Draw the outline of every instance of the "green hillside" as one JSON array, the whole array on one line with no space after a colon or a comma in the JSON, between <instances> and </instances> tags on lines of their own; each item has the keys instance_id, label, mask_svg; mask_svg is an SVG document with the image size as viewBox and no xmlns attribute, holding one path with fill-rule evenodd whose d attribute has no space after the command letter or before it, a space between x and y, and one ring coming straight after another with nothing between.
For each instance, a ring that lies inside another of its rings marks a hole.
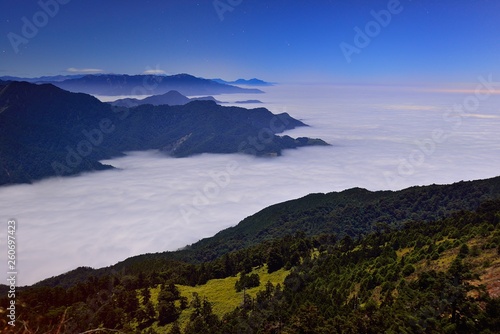
<instances>
[{"instance_id":1,"label":"green hillside","mask_svg":"<svg viewBox=\"0 0 500 334\"><path fill-rule=\"evenodd\" d=\"M429 221L443 218L454 212L461 210L473 210L483 201L487 199L500 198L500 177L492 179L457 183L450 185L435 185L419 187L413 187L399 191L382 191L372 192L359 188L325 194L312 194L299 199L273 205L245 219L234 227L221 231L213 237L202 240L191 247L191 254L187 255L201 261L215 258L229 251L250 246L256 243L281 237L287 233L300 230L311 236L326 233L334 233L340 237L347 235L354 238L374 231L380 222L396 228L409 221Z\"/></svg>"},{"instance_id":2,"label":"green hillside","mask_svg":"<svg viewBox=\"0 0 500 334\"><path fill-rule=\"evenodd\" d=\"M23 289L17 297L18 326L13 330L2 322L1 327L8 333L77 333L81 332L130 333L498 333L500 329L500 200L485 200L474 210L462 210L433 221L413 221L396 228L386 224L378 224L374 231L358 239L346 235L340 238L333 234L321 234L310 237L301 232L260 243L248 248L228 253L216 260L202 263L171 262L172 267L138 272L116 271L88 277L69 288L38 286ZM247 277L259 274L260 287L245 289L245 298L235 289L237 280L242 280L242 272ZM8 301L4 296L0 305L5 308Z\"/></svg>"}]
</instances>

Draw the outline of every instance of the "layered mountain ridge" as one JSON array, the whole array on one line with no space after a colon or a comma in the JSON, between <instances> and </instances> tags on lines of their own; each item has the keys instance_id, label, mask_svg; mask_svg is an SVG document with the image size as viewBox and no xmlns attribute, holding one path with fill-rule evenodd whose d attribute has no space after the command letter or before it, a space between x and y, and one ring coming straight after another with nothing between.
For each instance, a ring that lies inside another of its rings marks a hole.
<instances>
[{"instance_id":1,"label":"layered mountain ridge","mask_svg":"<svg viewBox=\"0 0 500 334\"><path fill-rule=\"evenodd\" d=\"M20 78L8 76L0 77L4 81L23 81L40 84L49 83L68 91L76 93L85 93L94 95L113 96L148 95L157 95L164 94L174 89L184 95L191 96L229 94L244 94L248 93L255 94L265 93L262 90L254 88L242 88L223 81L220 82L193 76L193 75L183 73L172 75L161 75L141 74L137 75L117 74L95 74L79 75L57 76L48 76L36 78Z\"/></svg>"},{"instance_id":2,"label":"layered mountain ridge","mask_svg":"<svg viewBox=\"0 0 500 334\"><path fill-rule=\"evenodd\" d=\"M87 75L80 78L74 78L61 81L51 82L55 85L70 92L81 92L89 94L112 96L127 95L156 95L163 94L171 90L175 90L186 96L213 95L223 94L246 93L250 93L257 94L264 92L254 88L243 88L202 78L197 77L187 74L180 74L168 76L150 75L128 75L102 74L100 75Z\"/></svg>"},{"instance_id":3,"label":"layered mountain ridge","mask_svg":"<svg viewBox=\"0 0 500 334\"><path fill-rule=\"evenodd\" d=\"M172 90L164 94L159 95L155 95L142 99L131 98L127 98L119 99L109 103L114 106L133 107L145 104L158 105L164 105L164 104L172 106L175 105L183 105L193 101L197 101L201 100L206 101L212 101L218 104L222 102L217 100L212 96L208 96L195 98L189 98L174 90Z\"/></svg>"},{"instance_id":4,"label":"layered mountain ridge","mask_svg":"<svg viewBox=\"0 0 500 334\"><path fill-rule=\"evenodd\" d=\"M126 151L157 149L175 157L183 157L203 153L244 153L261 156L270 155L280 155L283 149L312 145L327 145L324 141L306 138L294 139L288 136L275 135L286 130L306 125L285 113L275 115L265 108L249 109L233 107L223 107L212 101L195 101L179 106L159 105L142 105L135 108L114 107L84 93L71 93L49 84L38 85L25 82L8 82L0 84L0 159L0 185L31 182L45 177L73 175L86 171L109 169L113 167L104 165L98 161L122 155ZM263 134L267 135L265 141L256 142Z\"/></svg>"}]
</instances>

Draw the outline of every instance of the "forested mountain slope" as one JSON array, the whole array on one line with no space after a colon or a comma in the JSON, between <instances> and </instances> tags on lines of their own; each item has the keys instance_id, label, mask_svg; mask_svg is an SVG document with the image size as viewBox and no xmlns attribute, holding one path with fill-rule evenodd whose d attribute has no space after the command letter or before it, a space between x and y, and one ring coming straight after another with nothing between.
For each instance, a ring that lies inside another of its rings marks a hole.
<instances>
[{"instance_id":1,"label":"forested mountain slope","mask_svg":"<svg viewBox=\"0 0 500 334\"><path fill-rule=\"evenodd\" d=\"M204 239L175 254L178 259L194 261L205 261L214 259L230 251L245 248L263 241L276 239L288 234L300 231L310 236L335 233L340 238L348 235L354 239L383 227L400 228L405 222L418 221L430 221L443 218L454 212L462 210L475 210L484 200L500 198L500 177L483 180L460 182L449 185L436 185L413 187L399 191L378 191L374 192L358 188L324 194L311 194L301 198L270 206L255 214L246 218L235 226L222 231L210 238ZM161 257L170 253L146 255L141 257Z\"/></svg>"},{"instance_id":2,"label":"forested mountain slope","mask_svg":"<svg viewBox=\"0 0 500 334\"><path fill-rule=\"evenodd\" d=\"M308 237L302 232L261 243L247 249L226 254L220 259L196 265L171 261L169 267L135 273L123 270L83 279L70 288L40 286L22 289L18 294L17 315L21 326L13 328L2 322L0 326L7 333L45 332L74 333L88 331L135 333L294 333L498 333L500 329L500 286L500 200L483 202L476 210L456 212L443 219L427 222L410 222L397 229L386 226L355 241L347 235L340 239L331 234ZM227 310L227 302L218 298L213 302L206 296L231 295L229 281L235 282L234 287L242 301L233 305L233 310ZM282 282L272 275L274 283L260 281L264 269L271 274L283 268L290 270ZM260 286L260 292L249 294L237 289ZM5 296L0 302L3 308L7 307L8 300Z\"/></svg>"}]
</instances>

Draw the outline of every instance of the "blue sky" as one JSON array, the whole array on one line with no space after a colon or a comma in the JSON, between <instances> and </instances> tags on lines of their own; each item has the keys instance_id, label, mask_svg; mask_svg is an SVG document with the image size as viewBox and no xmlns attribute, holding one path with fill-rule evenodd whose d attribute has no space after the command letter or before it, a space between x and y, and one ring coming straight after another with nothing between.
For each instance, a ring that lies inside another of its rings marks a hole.
<instances>
[{"instance_id":1,"label":"blue sky","mask_svg":"<svg viewBox=\"0 0 500 334\"><path fill-rule=\"evenodd\" d=\"M58 8L52 16L45 14L38 1L0 0L0 76L7 75L30 77L45 75L69 74L87 69L111 73L139 74L149 69L159 69L168 74L187 73L208 78L220 77L227 79L258 77L268 81L285 82L384 83L432 83L475 82L479 75L497 74L499 70L498 61L500 54L500 0L400 0L401 12L391 15L391 22L371 35L369 45L358 48L358 53L351 54L349 63L339 45L345 43L355 47L355 26L365 32L366 25L375 20L371 13L388 9L389 4L397 5L397 0L272 0L216 0L219 5L229 10L218 13L212 0L201 1L187 0L136 1L100 0L40 0L48 4L58 1ZM38 23L36 35L22 34L26 20L33 24Z\"/></svg>"}]
</instances>

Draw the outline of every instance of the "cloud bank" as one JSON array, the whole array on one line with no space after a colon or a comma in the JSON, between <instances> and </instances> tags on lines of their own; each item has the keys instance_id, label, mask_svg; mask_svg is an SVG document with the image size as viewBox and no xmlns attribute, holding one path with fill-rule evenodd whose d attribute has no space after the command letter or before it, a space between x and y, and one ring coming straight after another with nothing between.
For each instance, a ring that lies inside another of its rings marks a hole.
<instances>
[{"instance_id":1,"label":"cloud bank","mask_svg":"<svg viewBox=\"0 0 500 334\"><path fill-rule=\"evenodd\" d=\"M66 72L72 73L91 74L101 73L105 71L101 69L91 68L76 68L72 67L66 69Z\"/></svg>"},{"instance_id":2,"label":"cloud bank","mask_svg":"<svg viewBox=\"0 0 500 334\"><path fill-rule=\"evenodd\" d=\"M150 69L143 71L142 75L143 74L148 75L163 75L167 73L163 70L159 69Z\"/></svg>"},{"instance_id":3,"label":"cloud bank","mask_svg":"<svg viewBox=\"0 0 500 334\"><path fill-rule=\"evenodd\" d=\"M267 89L265 107L276 113L287 112L311 126L286 132L291 136L319 137L331 143L331 147L311 147L285 151L281 158L258 158L242 155L221 155L207 154L181 159L169 158L157 152L131 152L126 157L105 161L121 169L68 178L44 180L33 185L19 185L0 188L0 219L16 218L18 222L18 278L21 284L28 284L82 266L102 267L110 265L133 255L177 249L228 227L271 204L303 196L309 193L337 191L353 187L363 187L371 190L400 189L410 186L437 183L446 183L497 176L500 163L500 139L497 133L500 126L500 97L493 95L484 101L474 110L458 114L453 111L453 105L462 103L468 95L431 92L418 92L327 86L276 86ZM226 101L255 98L249 94L219 96ZM5 249L5 231L1 232L1 249ZM438 130L444 134L439 142L433 139ZM5 260L0 267L6 272Z\"/></svg>"}]
</instances>

